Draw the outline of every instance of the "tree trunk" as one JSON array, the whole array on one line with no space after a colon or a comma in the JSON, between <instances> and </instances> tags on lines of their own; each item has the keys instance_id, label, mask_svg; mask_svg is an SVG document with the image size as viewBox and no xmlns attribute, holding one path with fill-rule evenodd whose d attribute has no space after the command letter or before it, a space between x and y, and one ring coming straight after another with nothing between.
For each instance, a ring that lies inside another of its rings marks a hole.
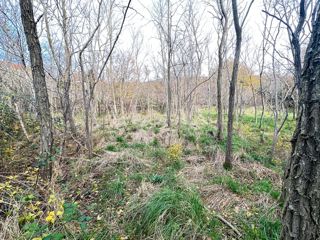
<instances>
[{"instance_id":1,"label":"tree trunk","mask_svg":"<svg viewBox=\"0 0 320 240\"><path fill-rule=\"evenodd\" d=\"M24 134L28 141L30 141L30 138L28 133L25 127L22 115L19 109L18 103L15 100L13 96L12 98L12 104L14 105L15 109L19 122Z\"/></svg>"},{"instance_id":2,"label":"tree trunk","mask_svg":"<svg viewBox=\"0 0 320 240\"><path fill-rule=\"evenodd\" d=\"M226 154L225 159L224 168L228 169L232 168L232 145L233 125L234 109L236 84L238 75L240 55L241 50L242 34L242 29L240 25L239 20L237 5L237 1L236 0L232 0L232 7L233 13L234 23L236 34L236 44L235 55L233 64L233 68L231 80L229 88L229 101L228 118L227 135L227 139Z\"/></svg>"},{"instance_id":3,"label":"tree trunk","mask_svg":"<svg viewBox=\"0 0 320 240\"><path fill-rule=\"evenodd\" d=\"M168 56L167 63L167 126L170 127L171 127L171 115L172 109L171 111L172 105L172 101L171 82L171 55L172 51L171 38L171 17L170 0L167 0L167 6L168 16L167 23L168 37L167 42L168 48L167 52Z\"/></svg>"},{"instance_id":4,"label":"tree trunk","mask_svg":"<svg viewBox=\"0 0 320 240\"><path fill-rule=\"evenodd\" d=\"M255 124L257 124L257 105L256 101L255 90L253 86L253 84L251 84L251 89L253 97L254 107ZM251 76L250 77L251 79Z\"/></svg>"},{"instance_id":5,"label":"tree trunk","mask_svg":"<svg viewBox=\"0 0 320 240\"><path fill-rule=\"evenodd\" d=\"M42 57L41 52L41 48L38 36L36 26L36 22L34 18L33 8L31 0L20 0L21 16L30 56L31 65L33 80L33 85L35 94L37 111L40 122L40 156L44 161L47 167L46 171L43 172L47 177L51 178L52 174L52 162L49 162L49 158L52 153L53 141L52 124L52 120L50 111L50 107L46 83Z\"/></svg>"},{"instance_id":6,"label":"tree trunk","mask_svg":"<svg viewBox=\"0 0 320 240\"><path fill-rule=\"evenodd\" d=\"M228 29L228 17L225 10L223 2L223 0L219 0L219 6L220 4L222 19L221 17L222 33L221 40L219 44L218 55L218 63L217 84L217 110L218 114L217 119L217 139L222 141L223 137L223 112L221 88L222 74L223 66L225 51Z\"/></svg>"},{"instance_id":7,"label":"tree trunk","mask_svg":"<svg viewBox=\"0 0 320 240\"><path fill-rule=\"evenodd\" d=\"M283 192L284 204L284 208L282 220L283 225L281 236L281 240L313 240L320 239L320 196L319 192L320 186L320 112L320 105L319 101L320 91L320 60L319 56L320 48L320 11L318 8L317 17L313 29L309 45L306 53L305 64L301 78L301 91L299 101L301 107L298 114L298 121L295 133L292 142L292 152L285 171Z\"/></svg>"}]
</instances>

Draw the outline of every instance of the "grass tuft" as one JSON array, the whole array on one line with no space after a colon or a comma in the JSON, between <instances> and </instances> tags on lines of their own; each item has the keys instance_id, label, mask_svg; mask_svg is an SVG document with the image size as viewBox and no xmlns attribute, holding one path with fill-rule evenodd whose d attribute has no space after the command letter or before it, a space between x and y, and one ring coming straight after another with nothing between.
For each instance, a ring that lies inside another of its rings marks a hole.
<instances>
[{"instance_id":1,"label":"grass tuft","mask_svg":"<svg viewBox=\"0 0 320 240\"><path fill-rule=\"evenodd\" d=\"M197 192L187 189L176 188L174 189L165 187L151 196L146 202L135 205L131 211L131 218L130 220L132 233L134 239L144 239L148 238L157 239L194 239L203 235L203 231L207 221L207 212L201 201Z\"/></svg>"}]
</instances>

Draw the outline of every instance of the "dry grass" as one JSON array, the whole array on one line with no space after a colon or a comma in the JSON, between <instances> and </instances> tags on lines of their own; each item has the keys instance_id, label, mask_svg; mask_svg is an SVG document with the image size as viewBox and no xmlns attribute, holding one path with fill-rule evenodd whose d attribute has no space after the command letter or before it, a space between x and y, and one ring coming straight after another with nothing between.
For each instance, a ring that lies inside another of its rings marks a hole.
<instances>
[{"instance_id":1,"label":"dry grass","mask_svg":"<svg viewBox=\"0 0 320 240\"><path fill-rule=\"evenodd\" d=\"M0 221L0 239L7 240L15 240L19 238L20 235L21 237L21 232L18 221L19 215L20 206L19 203L16 202L12 207L13 210L11 215L1 220Z\"/></svg>"}]
</instances>

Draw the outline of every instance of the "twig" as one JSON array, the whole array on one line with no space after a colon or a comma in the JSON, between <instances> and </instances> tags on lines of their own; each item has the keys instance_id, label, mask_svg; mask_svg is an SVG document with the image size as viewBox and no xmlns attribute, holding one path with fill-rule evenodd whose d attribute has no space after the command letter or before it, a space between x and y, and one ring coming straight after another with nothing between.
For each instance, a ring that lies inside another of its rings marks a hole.
<instances>
[{"instance_id":1,"label":"twig","mask_svg":"<svg viewBox=\"0 0 320 240\"><path fill-rule=\"evenodd\" d=\"M220 215L218 214L215 216L222 222L232 229L240 238L242 235L239 230L228 221Z\"/></svg>"}]
</instances>

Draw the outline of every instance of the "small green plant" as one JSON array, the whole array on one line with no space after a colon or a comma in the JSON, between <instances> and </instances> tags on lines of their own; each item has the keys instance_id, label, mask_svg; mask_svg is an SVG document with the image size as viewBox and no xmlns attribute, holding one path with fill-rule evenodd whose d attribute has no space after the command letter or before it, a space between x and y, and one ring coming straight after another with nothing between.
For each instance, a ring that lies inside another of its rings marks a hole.
<instances>
[{"instance_id":1,"label":"small green plant","mask_svg":"<svg viewBox=\"0 0 320 240\"><path fill-rule=\"evenodd\" d=\"M122 136L117 136L116 138L116 142L120 143L124 143L125 141L124 137Z\"/></svg>"},{"instance_id":2,"label":"small green plant","mask_svg":"<svg viewBox=\"0 0 320 240\"><path fill-rule=\"evenodd\" d=\"M276 190L272 190L270 193L270 195L273 199L278 200L280 198L281 192Z\"/></svg>"},{"instance_id":3,"label":"small green plant","mask_svg":"<svg viewBox=\"0 0 320 240\"><path fill-rule=\"evenodd\" d=\"M164 178L162 175L154 174L152 175L148 178L151 183L158 184L163 182Z\"/></svg>"},{"instance_id":4,"label":"small green plant","mask_svg":"<svg viewBox=\"0 0 320 240\"><path fill-rule=\"evenodd\" d=\"M131 144L130 144L127 146L133 149L143 150L148 146L144 143L133 143Z\"/></svg>"},{"instance_id":5,"label":"small green plant","mask_svg":"<svg viewBox=\"0 0 320 240\"><path fill-rule=\"evenodd\" d=\"M106 148L107 151L116 152L118 152L119 151L117 147L115 145L109 144L111 145L107 145Z\"/></svg>"},{"instance_id":6,"label":"small green plant","mask_svg":"<svg viewBox=\"0 0 320 240\"><path fill-rule=\"evenodd\" d=\"M160 132L160 128L156 126L153 128L153 130L154 134L158 134Z\"/></svg>"},{"instance_id":7,"label":"small green plant","mask_svg":"<svg viewBox=\"0 0 320 240\"><path fill-rule=\"evenodd\" d=\"M91 219L90 217L85 215L78 209L78 205L75 203L63 203L63 213L58 220L54 214L54 212L49 213L46 219L46 224L43 223L37 220L33 221L34 222L24 224L22 228L23 235L24 239L60 240L65 239L69 233L63 231L64 226L69 223L74 223L79 225L81 231L79 232L80 236L85 236L87 233L88 224ZM52 228L53 223L55 227Z\"/></svg>"},{"instance_id":8,"label":"small green plant","mask_svg":"<svg viewBox=\"0 0 320 240\"><path fill-rule=\"evenodd\" d=\"M165 149L160 147L155 147L157 148L152 148L150 151L150 157L157 160L163 160L167 157L167 153Z\"/></svg>"},{"instance_id":9,"label":"small green plant","mask_svg":"<svg viewBox=\"0 0 320 240\"><path fill-rule=\"evenodd\" d=\"M150 143L151 146L155 147L159 147L160 146L160 142L159 141L155 136L152 141Z\"/></svg>"},{"instance_id":10,"label":"small green plant","mask_svg":"<svg viewBox=\"0 0 320 240\"><path fill-rule=\"evenodd\" d=\"M248 191L248 186L239 182L231 177L229 176L216 176L212 181L213 183L218 184L224 185L228 187L228 189L234 193L239 194L243 194Z\"/></svg>"},{"instance_id":11,"label":"small green plant","mask_svg":"<svg viewBox=\"0 0 320 240\"><path fill-rule=\"evenodd\" d=\"M257 192L263 192L267 193L271 192L272 188L273 188L272 183L268 180L261 180L257 182L253 185L253 190Z\"/></svg>"}]
</instances>

